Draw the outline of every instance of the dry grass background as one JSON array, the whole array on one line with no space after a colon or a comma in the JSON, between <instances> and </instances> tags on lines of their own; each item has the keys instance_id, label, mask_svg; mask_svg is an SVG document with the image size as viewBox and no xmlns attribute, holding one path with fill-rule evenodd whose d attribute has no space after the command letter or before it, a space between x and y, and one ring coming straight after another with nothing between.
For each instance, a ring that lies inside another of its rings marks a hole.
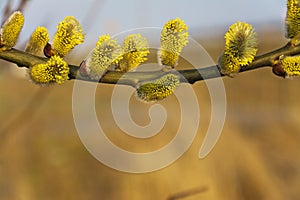
<instances>
[{"instance_id":1,"label":"dry grass background","mask_svg":"<svg viewBox=\"0 0 300 200\"><path fill-rule=\"evenodd\" d=\"M193 88L197 91L201 109L201 122L197 137L189 150L176 162L172 165L159 171L147 174L129 174L118 172L106 167L92 157L80 142L74 126L71 107L73 81L62 86L40 87L32 84L25 79L16 78L9 73L2 74L0 82L0 117L1 125L0 170L0 199L164 199L178 192L205 187L205 191L199 194L191 196L185 199L298 199L300 195L298 189L300 185L299 169L300 161L298 157L299 149L299 109L298 80L283 80L271 75L269 69L263 69L242 74L234 79L224 78L228 103L228 112L222 136L211 154L203 160L198 159L197 154L209 121L209 97L204 83L196 83ZM129 150L149 150L157 148L170 140L175 129L172 123L177 121L176 117L168 122L161 135L155 137L149 141L132 141L121 133L111 119L111 114L106 109L110 102L110 93L114 87L108 85L104 85L98 88L96 99L99 103L98 113L102 124L110 130L108 134L112 141ZM142 124L148 122L147 111L148 106L133 100L131 107L133 118ZM167 107L173 105L172 100L162 103ZM29 103L34 99L34 105ZM5 68L6 63L0 65Z\"/></svg>"},{"instance_id":2,"label":"dry grass background","mask_svg":"<svg viewBox=\"0 0 300 200\"><path fill-rule=\"evenodd\" d=\"M7 62L1 62L0 79L0 199L18 199L23 200L46 199L70 199L74 200L105 199L152 199L167 199L183 191L199 189L203 192L184 198L188 200L197 199L219 200L264 199L280 200L285 199L293 200L300 199L300 157L300 138L299 117L300 109L299 80L284 80L272 75L269 68L241 74L235 79L224 78L228 104L225 126L221 137L214 149L205 159L199 160L197 155L210 120L210 100L205 84L201 82L194 85L201 107L201 120L198 133L192 145L184 155L173 164L161 170L145 174L129 174L116 171L105 166L91 156L80 141L74 125L72 114L72 98L73 80L61 86L41 87L32 84L25 78L17 78L8 70L2 70L9 67ZM110 96L114 86L102 85L98 87L96 96L98 116L108 135L113 142L126 149L136 151L148 151L161 147L173 138L178 120L175 97L162 102L171 117L160 134L148 140L138 140L127 137L116 126L109 111ZM279 47L284 44L281 32L261 31L260 53ZM145 124L149 121L147 110L149 106L132 99L131 104L131 114L138 124ZM216 61L222 50L223 41L221 35L218 39L214 38L199 40Z\"/></svg>"}]
</instances>

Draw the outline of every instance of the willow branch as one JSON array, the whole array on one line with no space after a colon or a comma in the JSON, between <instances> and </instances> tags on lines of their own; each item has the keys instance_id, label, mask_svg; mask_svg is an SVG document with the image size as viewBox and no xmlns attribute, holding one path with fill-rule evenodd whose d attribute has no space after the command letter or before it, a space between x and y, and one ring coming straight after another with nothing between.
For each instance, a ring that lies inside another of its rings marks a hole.
<instances>
[{"instance_id":1,"label":"willow branch","mask_svg":"<svg viewBox=\"0 0 300 200\"><path fill-rule=\"evenodd\" d=\"M160 71L142 72L130 72L108 71L99 81L99 83L116 84L128 85L132 86L136 86L139 82L152 80L156 79L168 73L174 73L171 71L166 71L158 70ZM246 67L242 68L240 72L250 71L265 67L270 67L274 65L274 61L279 59L281 55L288 56L300 54L300 46L294 46L289 43L281 48L276 50L256 57L252 63ZM181 76L181 82L184 82L192 84L198 81L215 78L222 76L217 65L213 66L205 67L177 71ZM7 51L0 52L0 59L2 59L16 64L21 67L28 67L41 63L45 63L48 59L35 56L16 49L6 50ZM70 69L69 79L79 79L81 80L95 82L87 77L84 77L79 74L79 66L69 65Z\"/></svg>"}]
</instances>

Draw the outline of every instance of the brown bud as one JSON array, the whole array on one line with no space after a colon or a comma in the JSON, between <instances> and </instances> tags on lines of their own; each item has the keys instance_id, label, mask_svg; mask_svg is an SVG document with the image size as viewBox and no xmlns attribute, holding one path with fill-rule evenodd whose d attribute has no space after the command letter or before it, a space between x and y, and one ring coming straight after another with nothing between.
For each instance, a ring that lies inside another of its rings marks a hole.
<instances>
[{"instance_id":1,"label":"brown bud","mask_svg":"<svg viewBox=\"0 0 300 200\"><path fill-rule=\"evenodd\" d=\"M281 77L285 77L286 75L286 73L282 67L280 62L279 62L275 64L274 63L272 70L274 74Z\"/></svg>"},{"instance_id":2,"label":"brown bud","mask_svg":"<svg viewBox=\"0 0 300 200\"><path fill-rule=\"evenodd\" d=\"M84 77L88 77L89 76L86 65L86 61L84 60L83 60L80 65L79 67L80 67L79 71L80 75Z\"/></svg>"},{"instance_id":3,"label":"brown bud","mask_svg":"<svg viewBox=\"0 0 300 200\"><path fill-rule=\"evenodd\" d=\"M45 47L44 48L44 55L49 58L53 56L54 56L54 54L51 44L47 43Z\"/></svg>"}]
</instances>

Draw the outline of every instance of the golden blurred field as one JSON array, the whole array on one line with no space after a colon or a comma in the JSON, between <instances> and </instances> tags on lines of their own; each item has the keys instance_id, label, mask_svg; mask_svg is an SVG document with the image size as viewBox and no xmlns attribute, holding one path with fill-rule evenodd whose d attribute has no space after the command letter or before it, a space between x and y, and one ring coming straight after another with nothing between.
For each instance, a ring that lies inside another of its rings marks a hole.
<instances>
[{"instance_id":1,"label":"golden blurred field","mask_svg":"<svg viewBox=\"0 0 300 200\"><path fill-rule=\"evenodd\" d=\"M193 87L197 93L201 110L201 119L197 136L188 151L172 165L155 172L143 174L129 174L110 169L92 157L81 142L75 128L72 113L72 91L74 82L70 81L61 86L40 87L31 83L26 77L18 78L12 75L6 62L1 62L0 81L0 200L13 199L28 200L41 199L45 200L60 199L84 200L105 199L125 199L136 200L169 199L178 193L198 189L203 191L183 199L190 200L194 199L227 200L300 199L300 147L300 120L299 116L300 110L299 80L284 80L274 76L269 68L239 74L235 79L224 78L228 105L225 124L221 137L214 149L205 159L198 159L198 152L207 129L210 118L210 99L204 82L196 83ZM98 117L108 136L113 142L124 149L140 152L153 150L161 147L173 138L178 124L178 111L174 97L162 102L171 117L160 134L147 140L133 139L123 134L114 122L110 110L110 96L114 86L102 84L98 87L96 97ZM265 32L260 36L262 53L284 45L282 33ZM130 104L132 117L139 124L144 125L149 122L148 111L149 105L137 101L133 98ZM217 38L199 40L212 56L215 61L222 50L223 41L221 36ZM14 65L9 67L16 69Z\"/></svg>"}]
</instances>

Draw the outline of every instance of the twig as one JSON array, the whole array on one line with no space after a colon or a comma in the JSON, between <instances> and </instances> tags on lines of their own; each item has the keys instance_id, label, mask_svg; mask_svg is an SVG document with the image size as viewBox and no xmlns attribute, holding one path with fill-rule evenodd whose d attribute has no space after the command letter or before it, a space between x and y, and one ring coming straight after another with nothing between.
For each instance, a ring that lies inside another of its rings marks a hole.
<instances>
[{"instance_id":1,"label":"twig","mask_svg":"<svg viewBox=\"0 0 300 200\"><path fill-rule=\"evenodd\" d=\"M98 81L99 83L116 84L129 85L135 87L139 82L153 80L158 78L168 73L174 73L169 71L160 71L144 72L127 72L127 73L116 71L109 71ZM283 55L288 56L293 55L300 54L300 46L293 46L289 43L281 48L276 50L256 57L252 63L246 67L242 68L240 72L250 71L264 67L271 67L274 65L274 61L278 59ZM15 49L11 49L6 51L0 52L0 59L2 59L16 64L23 67L29 67L41 63L45 63L48 59L35 56ZM186 82L192 84L198 81L208 79L217 78L221 76L217 65L203 68L197 68L185 70L180 70L176 71L181 75L181 82ZM82 76L78 73L79 71L79 66L69 65L70 69L69 79L79 79L81 80L95 82L87 77Z\"/></svg>"},{"instance_id":2,"label":"twig","mask_svg":"<svg viewBox=\"0 0 300 200\"><path fill-rule=\"evenodd\" d=\"M30 0L20 0L19 4L17 8L17 10L22 11L25 9L26 5L29 1Z\"/></svg>"},{"instance_id":3,"label":"twig","mask_svg":"<svg viewBox=\"0 0 300 200\"><path fill-rule=\"evenodd\" d=\"M31 122L33 117L38 111L38 110L43 104L51 93L51 91L38 90L32 97L20 113L14 117L14 119L6 124L6 125L1 127L0 130L0 144L1 148L4 141L5 142L8 136L11 136L16 129L23 127L24 124L28 124L28 122ZM8 18L12 11L12 9L11 5L12 1L7 1L6 4L3 19ZM29 1L30 0L20 0L16 10L18 10L22 11L25 9L26 5ZM28 58L28 55L24 58L22 53L22 55L20 59L29 59L29 61L29 63L34 62ZM16 55L11 57L14 61L19 60L15 58L17 56L18 58L19 54ZM31 119L27 117L29 112L30 112ZM16 126L17 123L20 126Z\"/></svg>"},{"instance_id":4,"label":"twig","mask_svg":"<svg viewBox=\"0 0 300 200\"><path fill-rule=\"evenodd\" d=\"M2 17L2 22L1 23L2 25L4 21L8 18L11 13L12 9L11 10L11 5L12 1L7 1L6 3Z\"/></svg>"},{"instance_id":5,"label":"twig","mask_svg":"<svg viewBox=\"0 0 300 200\"><path fill-rule=\"evenodd\" d=\"M5 6L2 18L2 20L1 24L3 24L3 23L11 14L14 10L14 9L12 7L12 1L10 0L9 2L9 0L6 2L6 6ZM18 5L16 9L15 10L22 11L25 9L26 5L29 1L30 0L20 0Z\"/></svg>"},{"instance_id":6,"label":"twig","mask_svg":"<svg viewBox=\"0 0 300 200\"><path fill-rule=\"evenodd\" d=\"M208 190L209 189L205 186L197 188L196 188L180 192L177 193L167 198L167 200L176 200L192 196L192 195L196 195L204 192Z\"/></svg>"},{"instance_id":7,"label":"twig","mask_svg":"<svg viewBox=\"0 0 300 200\"><path fill-rule=\"evenodd\" d=\"M6 141L7 137L14 133L17 130L22 128L23 130L25 124L27 125L34 121L33 120L33 119L35 115L38 111L39 109L47 99L47 97L52 93L47 90L48 91L41 89L34 94L33 95L26 105L24 106L22 111L14 117L14 119L9 122L4 126L3 125L0 129L0 147L4 145L1 144ZM30 116L30 117L27 116L31 115ZM18 126L15 125L18 124Z\"/></svg>"}]
</instances>

